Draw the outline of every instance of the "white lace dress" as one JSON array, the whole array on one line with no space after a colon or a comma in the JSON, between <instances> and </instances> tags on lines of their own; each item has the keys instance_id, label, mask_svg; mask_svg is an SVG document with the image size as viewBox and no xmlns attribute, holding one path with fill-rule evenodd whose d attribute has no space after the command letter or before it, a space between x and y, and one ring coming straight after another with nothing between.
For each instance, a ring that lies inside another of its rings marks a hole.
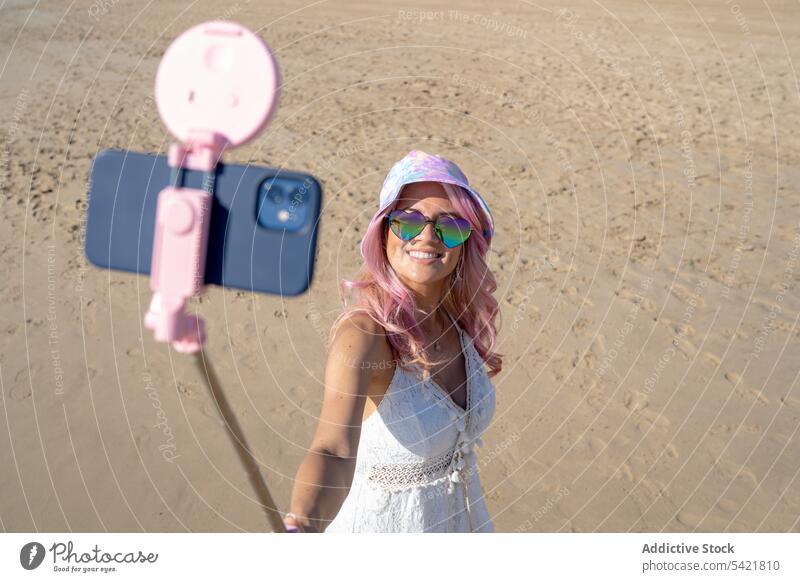
<instances>
[{"instance_id":1,"label":"white lace dress","mask_svg":"<svg viewBox=\"0 0 800 582\"><path fill-rule=\"evenodd\" d=\"M465 357L467 384L467 408L466 412L432 379L422 380L418 369L397 368L390 384L378 407L363 424L357 454L355 473L350 491L336 517L325 529L325 533L344 532L495 532L485 503L477 465L475 446L482 446L480 435L488 426L495 410L495 391L469 335L456 325Z\"/></svg>"}]
</instances>

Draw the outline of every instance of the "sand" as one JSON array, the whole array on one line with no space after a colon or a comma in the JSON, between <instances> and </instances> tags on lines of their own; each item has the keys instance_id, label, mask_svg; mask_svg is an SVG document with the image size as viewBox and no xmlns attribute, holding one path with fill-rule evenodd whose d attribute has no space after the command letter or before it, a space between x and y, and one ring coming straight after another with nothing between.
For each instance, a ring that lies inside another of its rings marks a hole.
<instances>
[{"instance_id":1,"label":"sand","mask_svg":"<svg viewBox=\"0 0 800 582\"><path fill-rule=\"evenodd\" d=\"M800 532L800 372L797 282L800 278L800 92L796 63L800 55L800 23L796 2L573 2L565 12L557 1L470 1L432 9L416 3L323 2L309 5L251 2L142 3L95 0L57 3L5 2L0 19L0 138L2 303L0 307L0 527L6 531L267 531L267 527L209 395L191 360L154 341L141 322L151 295L147 278L87 266L82 250L90 160L103 147L163 153L170 142L151 97L159 57L175 36L194 24L214 18L232 18L259 32L275 49L285 82L281 107L265 134L227 159L314 172L326 189L316 277L309 294L290 299L213 288L196 304L210 327L207 349L274 494L285 511L295 472L309 442L321 403L326 333L340 306L335 282L359 267L358 245L388 167L413 147L455 159L492 206L499 229L490 263L498 276L504 370L496 380L498 410L480 451L482 482L498 531Z\"/></svg>"}]
</instances>

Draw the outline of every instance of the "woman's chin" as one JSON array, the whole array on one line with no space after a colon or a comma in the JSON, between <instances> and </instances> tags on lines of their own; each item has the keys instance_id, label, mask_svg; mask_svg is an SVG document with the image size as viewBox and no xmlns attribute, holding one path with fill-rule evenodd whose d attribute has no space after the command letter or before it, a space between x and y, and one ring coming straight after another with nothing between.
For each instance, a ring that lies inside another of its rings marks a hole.
<instances>
[{"instance_id":1,"label":"woman's chin","mask_svg":"<svg viewBox=\"0 0 800 582\"><path fill-rule=\"evenodd\" d=\"M416 289L427 286L438 286L446 278L447 274L435 269L424 269L418 268L413 272L406 272L399 275L400 279L408 286Z\"/></svg>"}]
</instances>

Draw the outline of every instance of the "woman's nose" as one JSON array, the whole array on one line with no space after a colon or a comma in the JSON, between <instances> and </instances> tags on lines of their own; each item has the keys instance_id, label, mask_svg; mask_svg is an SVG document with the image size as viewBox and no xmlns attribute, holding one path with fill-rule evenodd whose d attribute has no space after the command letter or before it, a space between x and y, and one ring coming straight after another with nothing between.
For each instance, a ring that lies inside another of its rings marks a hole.
<instances>
[{"instance_id":1,"label":"woman's nose","mask_svg":"<svg viewBox=\"0 0 800 582\"><path fill-rule=\"evenodd\" d=\"M433 223L427 223L423 230L417 238L421 241L429 242L434 243L438 241L438 237L436 235Z\"/></svg>"}]
</instances>

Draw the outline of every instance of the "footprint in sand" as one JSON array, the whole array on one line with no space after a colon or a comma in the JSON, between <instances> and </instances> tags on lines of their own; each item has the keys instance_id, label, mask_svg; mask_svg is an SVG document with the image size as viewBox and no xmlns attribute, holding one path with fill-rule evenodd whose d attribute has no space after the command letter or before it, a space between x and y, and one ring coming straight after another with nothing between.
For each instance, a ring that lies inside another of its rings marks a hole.
<instances>
[{"instance_id":1,"label":"footprint in sand","mask_svg":"<svg viewBox=\"0 0 800 582\"><path fill-rule=\"evenodd\" d=\"M784 405L797 410L800 410L800 398L793 396L785 395L780 398L781 403Z\"/></svg>"},{"instance_id":2,"label":"footprint in sand","mask_svg":"<svg viewBox=\"0 0 800 582\"><path fill-rule=\"evenodd\" d=\"M743 390L737 390L737 394L747 399L751 399L755 400L760 404L765 405L769 404L770 400L764 395L762 391L751 388L748 388Z\"/></svg>"},{"instance_id":3,"label":"footprint in sand","mask_svg":"<svg viewBox=\"0 0 800 582\"><path fill-rule=\"evenodd\" d=\"M605 395L602 391L596 390L592 390L586 394L585 400L586 404L593 410L600 410L604 409L607 405L608 401Z\"/></svg>"},{"instance_id":4,"label":"footprint in sand","mask_svg":"<svg viewBox=\"0 0 800 582\"><path fill-rule=\"evenodd\" d=\"M286 411L286 407L278 407L282 410L282 414L284 414L293 422L306 422L308 419L308 413L304 411L304 406L300 404Z\"/></svg>"},{"instance_id":5,"label":"footprint in sand","mask_svg":"<svg viewBox=\"0 0 800 582\"><path fill-rule=\"evenodd\" d=\"M631 467L626 463L624 463L618 467L614 474L614 478L618 480L626 480L631 482L635 481Z\"/></svg>"},{"instance_id":6,"label":"footprint in sand","mask_svg":"<svg viewBox=\"0 0 800 582\"><path fill-rule=\"evenodd\" d=\"M177 385L178 392L183 396L189 399L196 399L197 397L196 384L187 382L179 381Z\"/></svg>"},{"instance_id":7,"label":"footprint in sand","mask_svg":"<svg viewBox=\"0 0 800 582\"><path fill-rule=\"evenodd\" d=\"M696 331L694 327L689 324L663 317L660 317L658 322L671 328L674 333L686 337L690 337L696 335Z\"/></svg>"},{"instance_id":8,"label":"footprint in sand","mask_svg":"<svg viewBox=\"0 0 800 582\"><path fill-rule=\"evenodd\" d=\"M636 426L638 430L643 431L649 430L651 426L664 429L668 428L671 424L671 421L662 414L660 414L650 409L646 409L640 412L642 419Z\"/></svg>"},{"instance_id":9,"label":"footprint in sand","mask_svg":"<svg viewBox=\"0 0 800 582\"><path fill-rule=\"evenodd\" d=\"M797 326L792 322L775 318L770 325L774 329L789 332L795 332L796 336L800 331L800 327Z\"/></svg>"},{"instance_id":10,"label":"footprint in sand","mask_svg":"<svg viewBox=\"0 0 800 582\"><path fill-rule=\"evenodd\" d=\"M584 303L586 307L594 307L594 303L586 297L580 297L579 293L577 288L573 286L569 286L562 289L562 294L567 296L573 303L577 303L579 300Z\"/></svg>"},{"instance_id":11,"label":"footprint in sand","mask_svg":"<svg viewBox=\"0 0 800 582\"><path fill-rule=\"evenodd\" d=\"M702 356L704 362L712 367L716 368L720 365L721 361L720 357L715 354L711 352L703 352Z\"/></svg>"},{"instance_id":12,"label":"footprint in sand","mask_svg":"<svg viewBox=\"0 0 800 582\"><path fill-rule=\"evenodd\" d=\"M742 381L742 376L735 372L725 372L723 377L735 386L739 385Z\"/></svg>"},{"instance_id":13,"label":"footprint in sand","mask_svg":"<svg viewBox=\"0 0 800 582\"><path fill-rule=\"evenodd\" d=\"M693 360L696 355L697 351L697 347L690 341L683 337L676 337L673 342L676 348L689 360Z\"/></svg>"},{"instance_id":14,"label":"footprint in sand","mask_svg":"<svg viewBox=\"0 0 800 582\"><path fill-rule=\"evenodd\" d=\"M763 390L754 389L745 383L742 376L735 372L726 372L724 376L735 388L735 393L741 397L750 400L756 400L760 404L765 405L769 404L770 400L763 392Z\"/></svg>"},{"instance_id":15,"label":"footprint in sand","mask_svg":"<svg viewBox=\"0 0 800 582\"><path fill-rule=\"evenodd\" d=\"M34 378L36 370L31 368L30 373L28 368L23 368L15 374L14 379L15 384L28 383L29 376Z\"/></svg>"},{"instance_id":16,"label":"footprint in sand","mask_svg":"<svg viewBox=\"0 0 800 582\"><path fill-rule=\"evenodd\" d=\"M732 500L724 498L718 502L717 507L724 512L731 515L736 515L739 511L741 507L741 504L737 503Z\"/></svg>"},{"instance_id":17,"label":"footprint in sand","mask_svg":"<svg viewBox=\"0 0 800 582\"><path fill-rule=\"evenodd\" d=\"M700 308L705 307L705 301L700 295L694 296L692 291L681 284L676 283L671 287L670 292L683 303L688 304L691 300L695 300L695 307Z\"/></svg>"},{"instance_id":18,"label":"footprint in sand","mask_svg":"<svg viewBox=\"0 0 800 582\"><path fill-rule=\"evenodd\" d=\"M240 350L236 352L237 362L241 369L257 369L261 363L261 356L260 352L245 350Z\"/></svg>"},{"instance_id":19,"label":"footprint in sand","mask_svg":"<svg viewBox=\"0 0 800 582\"><path fill-rule=\"evenodd\" d=\"M627 300L633 303L637 303L643 311L651 312L656 311L656 305L652 300L642 296L637 293L626 288L619 290L618 295L621 299Z\"/></svg>"},{"instance_id":20,"label":"footprint in sand","mask_svg":"<svg viewBox=\"0 0 800 582\"><path fill-rule=\"evenodd\" d=\"M224 426L225 424L220 417L220 412L217 407L216 403L208 399L201 408L201 412L220 426Z\"/></svg>"},{"instance_id":21,"label":"footprint in sand","mask_svg":"<svg viewBox=\"0 0 800 582\"><path fill-rule=\"evenodd\" d=\"M757 424L747 425L743 424L739 425L719 424L712 428L709 433L713 435L730 435L735 433L740 434L759 434L762 430L761 426Z\"/></svg>"},{"instance_id":22,"label":"footprint in sand","mask_svg":"<svg viewBox=\"0 0 800 582\"><path fill-rule=\"evenodd\" d=\"M634 391L626 391L623 402L625 406L632 414L636 414L641 420L637 424L637 429L644 431L648 430L652 425L661 428L667 428L672 424L667 417L648 408L648 397L642 393Z\"/></svg>"},{"instance_id":23,"label":"footprint in sand","mask_svg":"<svg viewBox=\"0 0 800 582\"><path fill-rule=\"evenodd\" d=\"M698 350L694 343L687 338L696 334L695 328L690 325L679 322L664 317L660 317L655 321L668 327L674 335L672 343L687 359L691 360L695 358Z\"/></svg>"},{"instance_id":24,"label":"footprint in sand","mask_svg":"<svg viewBox=\"0 0 800 582\"><path fill-rule=\"evenodd\" d=\"M607 443L602 439L598 437L593 436L588 438L588 443L589 447L593 454L597 456L607 449Z\"/></svg>"},{"instance_id":25,"label":"footprint in sand","mask_svg":"<svg viewBox=\"0 0 800 582\"><path fill-rule=\"evenodd\" d=\"M590 370L596 369L598 359L596 355L591 351L587 351L582 355L576 351L572 361L572 367L584 367Z\"/></svg>"},{"instance_id":26,"label":"footprint in sand","mask_svg":"<svg viewBox=\"0 0 800 582\"><path fill-rule=\"evenodd\" d=\"M31 393L32 394L30 385L27 381L16 383L9 391L9 395L10 399L14 401L19 402L23 401L31 397Z\"/></svg>"},{"instance_id":27,"label":"footprint in sand","mask_svg":"<svg viewBox=\"0 0 800 582\"><path fill-rule=\"evenodd\" d=\"M644 494L644 497L647 501L648 505L657 501L660 499L669 499L665 485L663 482L657 480L646 478L641 478L637 485Z\"/></svg>"},{"instance_id":28,"label":"footprint in sand","mask_svg":"<svg viewBox=\"0 0 800 582\"><path fill-rule=\"evenodd\" d=\"M34 363L28 368L23 368L15 374L12 387L9 391L9 397L13 400L19 402L23 401L31 397L32 392L31 383L40 377L41 366Z\"/></svg>"},{"instance_id":29,"label":"footprint in sand","mask_svg":"<svg viewBox=\"0 0 800 582\"><path fill-rule=\"evenodd\" d=\"M637 412L643 410L648 406L647 401L648 397L640 392L630 391L626 391L624 398L624 404L627 409L632 412Z\"/></svg>"},{"instance_id":30,"label":"footprint in sand","mask_svg":"<svg viewBox=\"0 0 800 582\"><path fill-rule=\"evenodd\" d=\"M713 465L714 470L722 476L727 481L732 482L736 480L740 480L749 487L754 489L758 484L755 474L747 467L731 461L723 459L717 459Z\"/></svg>"},{"instance_id":31,"label":"footprint in sand","mask_svg":"<svg viewBox=\"0 0 800 582\"><path fill-rule=\"evenodd\" d=\"M728 525L729 521L712 514L705 515L705 512L699 513L683 510L678 513L676 520L683 525L690 528L710 532L716 532L723 531Z\"/></svg>"},{"instance_id":32,"label":"footprint in sand","mask_svg":"<svg viewBox=\"0 0 800 582\"><path fill-rule=\"evenodd\" d=\"M722 328L721 335L726 338L730 338L734 337L741 339L746 339L750 337L747 332L740 328Z\"/></svg>"},{"instance_id":33,"label":"footprint in sand","mask_svg":"<svg viewBox=\"0 0 800 582\"><path fill-rule=\"evenodd\" d=\"M782 308L781 306L768 300L763 299L756 297L751 300L752 304L761 306L765 307L769 311L780 312Z\"/></svg>"},{"instance_id":34,"label":"footprint in sand","mask_svg":"<svg viewBox=\"0 0 800 582\"><path fill-rule=\"evenodd\" d=\"M588 327L592 321L586 318L580 317L575 320L572 326L572 330L578 334Z\"/></svg>"}]
</instances>

